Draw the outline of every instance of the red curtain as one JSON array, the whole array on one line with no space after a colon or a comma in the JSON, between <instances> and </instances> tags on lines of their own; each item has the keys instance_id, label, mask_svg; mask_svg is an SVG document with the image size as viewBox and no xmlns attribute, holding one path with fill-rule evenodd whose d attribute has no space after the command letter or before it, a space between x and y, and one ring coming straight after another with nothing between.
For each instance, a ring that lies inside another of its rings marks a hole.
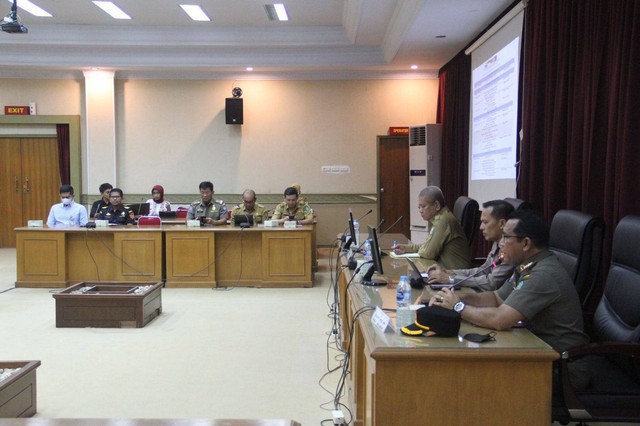
<instances>
[{"instance_id":1,"label":"red curtain","mask_svg":"<svg viewBox=\"0 0 640 426\"><path fill-rule=\"evenodd\" d=\"M69 124L56 124L57 136L57 140L59 156L59 165L61 184L70 184L70 151L69 128ZM75 188L76 192L80 190L80 188Z\"/></svg>"},{"instance_id":2,"label":"red curtain","mask_svg":"<svg viewBox=\"0 0 640 426\"><path fill-rule=\"evenodd\" d=\"M578 210L603 217L608 229L605 245L604 266L609 264L612 232L618 221L627 214L640 214L640 200L638 190L640 163L640 11L640 1L634 0L529 0L525 18L523 124L524 136L521 147L520 197L529 201L550 220L558 209L566 208Z\"/></svg>"}]
</instances>

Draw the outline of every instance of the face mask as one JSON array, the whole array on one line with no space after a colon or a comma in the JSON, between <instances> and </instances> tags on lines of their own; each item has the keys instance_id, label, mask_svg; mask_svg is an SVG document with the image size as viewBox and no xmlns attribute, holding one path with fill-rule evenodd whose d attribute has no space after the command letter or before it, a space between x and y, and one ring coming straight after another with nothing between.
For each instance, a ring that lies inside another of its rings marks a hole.
<instances>
[{"instance_id":1,"label":"face mask","mask_svg":"<svg viewBox=\"0 0 640 426\"><path fill-rule=\"evenodd\" d=\"M62 198L61 200L63 205L67 206L71 204L72 200L72 198Z\"/></svg>"},{"instance_id":2,"label":"face mask","mask_svg":"<svg viewBox=\"0 0 640 426\"><path fill-rule=\"evenodd\" d=\"M491 332L487 334L469 333L463 336L463 338L469 341L476 343L482 343L491 341L495 341L495 337L496 333L495 332Z\"/></svg>"}]
</instances>

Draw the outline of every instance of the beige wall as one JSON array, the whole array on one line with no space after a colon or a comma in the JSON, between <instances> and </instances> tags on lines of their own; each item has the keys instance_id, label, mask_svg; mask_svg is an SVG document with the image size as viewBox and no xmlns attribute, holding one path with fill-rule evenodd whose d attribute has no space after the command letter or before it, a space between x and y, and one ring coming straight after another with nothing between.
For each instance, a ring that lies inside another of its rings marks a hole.
<instances>
[{"instance_id":1,"label":"beige wall","mask_svg":"<svg viewBox=\"0 0 640 426\"><path fill-rule=\"evenodd\" d=\"M387 127L435 122L438 80L297 81L251 81L121 80L115 79L116 163L117 184L130 193L148 193L153 184L162 183L169 194L197 193L197 184L204 179L213 181L218 193L238 193L248 186L260 193L280 193L290 182L300 182L305 193L376 193L376 135L387 133ZM95 182L87 183L87 152L93 141L87 140L83 80L36 80L0 79L0 94L5 105L37 102L38 114L82 114L83 132L82 136L83 194L96 194ZM224 103L234 85L244 90L244 126L231 126L224 123ZM345 175L321 174L322 165L348 165L352 172Z\"/></svg>"}]
</instances>

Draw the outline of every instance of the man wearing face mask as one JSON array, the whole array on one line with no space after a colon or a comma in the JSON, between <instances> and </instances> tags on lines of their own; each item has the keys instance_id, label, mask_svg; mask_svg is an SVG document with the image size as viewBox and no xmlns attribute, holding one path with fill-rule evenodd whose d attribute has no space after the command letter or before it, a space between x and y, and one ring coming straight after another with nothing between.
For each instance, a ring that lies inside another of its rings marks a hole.
<instances>
[{"instance_id":1,"label":"man wearing face mask","mask_svg":"<svg viewBox=\"0 0 640 426\"><path fill-rule=\"evenodd\" d=\"M74 202L74 188L70 185L62 185L59 191L61 198L61 203L52 206L47 220L47 226L51 227L58 226L84 226L88 221L88 216L86 208L82 205L78 204Z\"/></svg>"}]
</instances>

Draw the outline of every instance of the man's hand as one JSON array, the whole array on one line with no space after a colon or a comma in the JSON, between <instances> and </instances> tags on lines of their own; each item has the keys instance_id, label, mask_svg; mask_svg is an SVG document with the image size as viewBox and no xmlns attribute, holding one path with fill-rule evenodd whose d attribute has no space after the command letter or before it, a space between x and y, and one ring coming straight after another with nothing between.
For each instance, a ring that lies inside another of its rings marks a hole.
<instances>
[{"instance_id":1,"label":"man's hand","mask_svg":"<svg viewBox=\"0 0 640 426\"><path fill-rule=\"evenodd\" d=\"M434 305L443 307L448 309L452 309L455 304L461 300L455 293L455 292L446 288L441 289L438 293L431 298L429 302L429 307Z\"/></svg>"},{"instance_id":2,"label":"man's hand","mask_svg":"<svg viewBox=\"0 0 640 426\"><path fill-rule=\"evenodd\" d=\"M397 244L394 248L394 250L393 250L395 254L400 255L406 253L406 245L402 244Z\"/></svg>"},{"instance_id":3,"label":"man's hand","mask_svg":"<svg viewBox=\"0 0 640 426\"><path fill-rule=\"evenodd\" d=\"M436 264L428 267L429 278L428 283L447 283L449 280L449 276L452 275L452 272L443 268L440 265Z\"/></svg>"}]
</instances>

